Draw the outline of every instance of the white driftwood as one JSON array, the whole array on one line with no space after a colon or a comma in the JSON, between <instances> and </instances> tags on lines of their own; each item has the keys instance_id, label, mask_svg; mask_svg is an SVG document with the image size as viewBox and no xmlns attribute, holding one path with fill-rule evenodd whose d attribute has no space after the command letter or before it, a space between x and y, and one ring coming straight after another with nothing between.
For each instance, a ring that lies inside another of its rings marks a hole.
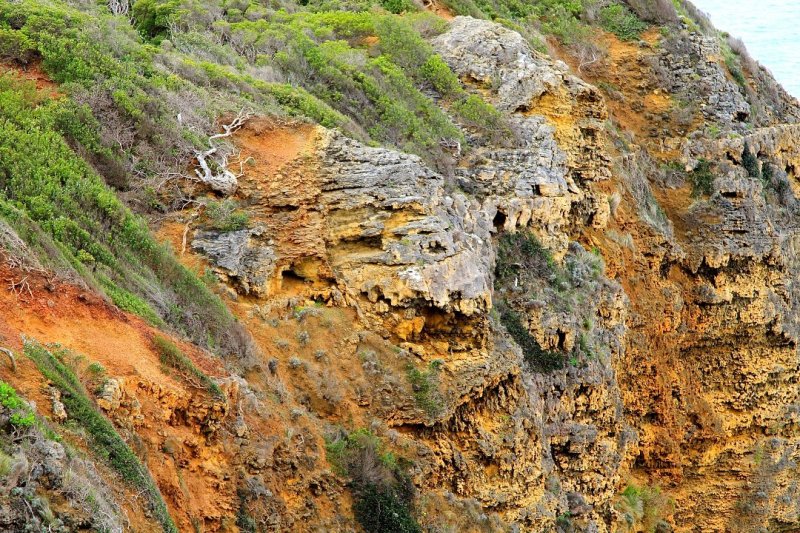
<instances>
[{"instance_id":1,"label":"white driftwood","mask_svg":"<svg viewBox=\"0 0 800 533\"><path fill-rule=\"evenodd\" d=\"M229 155L226 150L220 150L219 146L215 145L215 141L229 137L244 125L253 116L251 111L242 110L229 125L223 125L224 132L213 135L208 139L210 149L203 151L196 151L195 156L198 163L195 173L200 181L208 185L214 190L227 196L233 194L237 190L239 176L227 169ZM217 171L212 170L212 165Z\"/></svg>"}]
</instances>

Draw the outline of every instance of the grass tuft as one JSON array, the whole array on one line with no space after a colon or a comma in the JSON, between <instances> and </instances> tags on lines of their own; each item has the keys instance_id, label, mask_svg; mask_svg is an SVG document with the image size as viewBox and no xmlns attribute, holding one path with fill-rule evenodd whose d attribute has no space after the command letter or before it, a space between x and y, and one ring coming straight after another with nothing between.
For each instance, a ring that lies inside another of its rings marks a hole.
<instances>
[{"instance_id":1,"label":"grass tuft","mask_svg":"<svg viewBox=\"0 0 800 533\"><path fill-rule=\"evenodd\" d=\"M153 513L165 532L175 533L179 532L170 516L163 498L148 471L118 433L110 421L96 409L85 389L71 369L64 364L63 359L71 353L58 347L47 347L27 339L24 344L24 352L36 365L42 375L55 385L62 393L61 399L70 418L83 428L91 438L93 450L106 459L112 468L125 480L143 492L148 499Z\"/></svg>"},{"instance_id":2,"label":"grass tuft","mask_svg":"<svg viewBox=\"0 0 800 533\"><path fill-rule=\"evenodd\" d=\"M157 334L152 341L155 348L159 355L162 364L177 371L183 378L196 385L208 391L215 397L219 399L224 399L225 395L216 383L204 373L198 369L188 357L170 340Z\"/></svg>"}]
</instances>

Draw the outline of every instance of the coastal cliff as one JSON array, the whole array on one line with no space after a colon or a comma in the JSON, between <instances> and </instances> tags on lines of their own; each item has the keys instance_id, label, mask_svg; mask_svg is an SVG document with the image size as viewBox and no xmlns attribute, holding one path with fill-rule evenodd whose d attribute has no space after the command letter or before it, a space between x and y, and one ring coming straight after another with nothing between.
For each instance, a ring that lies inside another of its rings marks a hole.
<instances>
[{"instance_id":1,"label":"coastal cliff","mask_svg":"<svg viewBox=\"0 0 800 533\"><path fill-rule=\"evenodd\" d=\"M799 454L800 218L800 106L736 40L719 32L688 2L375 2L113 2L101 5L0 1L0 278L0 347L5 358L0 373L0 531L549 531L570 532L795 531L800 527Z\"/></svg>"}]
</instances>

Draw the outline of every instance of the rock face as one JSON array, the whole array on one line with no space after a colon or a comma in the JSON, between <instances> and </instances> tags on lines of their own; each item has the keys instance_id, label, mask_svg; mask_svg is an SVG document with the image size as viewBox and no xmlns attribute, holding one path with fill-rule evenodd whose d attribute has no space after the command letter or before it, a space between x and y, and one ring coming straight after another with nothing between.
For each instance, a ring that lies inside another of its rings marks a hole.
<instances>
[{"instance_id":1,"label":"rock face","mask_svg":"<svg viewBox=\"0 0 800 533\"><path fill-rule=\"evenodd\" d=\"M578 79L568 74L568 67L562 63L555 65L548 59L533 51L528 42L518 33L492 22L465 17L455 17L447 32L435 38L432 43L436 50L458 75L472 82L487 86L496 87L494 99L498 108L511 113L531 109L531 103L545 93L562 90L564 77L582 83Z\"/></svg>"},{"instance_id":2,"label":"rock face","mask_svg":"<svg viewBox=\"0 0 800 533\"><path fill-rule=\"evenodd\" d=\"M538 53L517 33L497 24L468 17L455 17L448 32L432 40L435 49L467 84L482 88L493 87L486 97L498 108L508 112L514 137L508 148L486 147L477 149L457 170L457 180L463 189L482 198L487 214L495 213L495 224L508 231L518 227L531 227L543 241L557 250L565 251L569 240L566 235L571 212L578 203L588 208L585 216L601 228L607 219L607 202L580 186L583 182L608 179L611 174L603 122L608 113L596 88L571 75L566 64L549 60Z\"/></svg>"},{"instance_id":3,"label":"rock face","mask_svg":"<svg viewBox=\"0 0 800 533\"><path fill-rule=\"evenodd\" d=\"M620 286L587 267L599 260L570 238L576 223L602 230L611 216L607 194L590 186L608 181L612 174L603 123L608 114L598 90L570 74L566 65L541 58L519 35L493 23L458 17L450 30L435 40L437 49L471 88L498 76L504 81L486 96L508 112L514 138L507 147L478 146L456 167L457 190L449 190L443 177L426 167L418 157L366 146L320 127L307 133L304 150L280 168L250 173L241 180L239 195L255 215L254 228L227 233L197 232L192 243L228 278L242 280L234 284L242 294L256 294L266 303L299 292L292 283L301 281L300 295L319 295L331 303L358 305L363 320L386 338L400 340L399 362L442 360L445 370L437 374L436 408L416 406L400 380L380 368L398 364L367 350L357 351L370 382L358 399L388 424L415 434L414 447L422 459L415 480L433 494L447 486L457 501L473 501L504 520L535 531L552 526L557 516L571 511L586 530L607 531L613 521L611 504L638 438L624 418L621 396L612 363L624 352L625 298ZM564 311L564 298L543 287L522 285L512 303L524 312L526 326L543 348L572 353L575 363L553 373L530 373L519 349L489 313L493 304L496 235L515 231L534 232L568 267L576 292L566 298L586 311L579 315ZM245 129L239 140L243 154L253 153L257 170L259 138L272 133ZM368 338L360 336L343 342L338 350L343 358ZM288 362L292 369L304 368L300 359Z\"/></svg>"},{"instance_id":4,"label":"rock face","mask_svg":"<svg viewBox=\"0 0 800 533\"><path fill-rule=\"evenodd\" d=\"M371 301L386 300L391 306L401 306L416 299L422 299L443 310L454 310L469 315L479 310L487 311L491 297L491 271L493 267L493 252L489 242L491 222L481 213L479 204L460 193L445 195L443 178L424 167L419 158L380 148L369 148L333 133L325 142L321 152L320 199L326 210L326 240L331 266L348 286L366 294Z\"/></svg>"},{"instance_id":5,"label":"rock face","mask_svg":"<svg viewBox=\"0 0 800 533\"><path fill-rule=\"evenodd\" d=\"M204 254L228 277L235 280L244 292L266 296L277 289L282 272L290 271L294 276L311 281L324 278L342 285L347 291L365 295L373 303L383 301L392 306L405 306L419 299L446 310L455 310L468 315L488 308L491 297L491 271L493 267L493 251L488 241L491 222L487 222L476 203L460 193L445 194L443 177L424 166L418 157L380 148L366 147L337 133L320 129L314 133L314 153L294 169L287 169L279 176L281 193L270 199L258 192L253 192L253 201L262 203L270 212L258 228L225 233L213 232L197 233L192 246ZM298 235L293 235L289 243L285 239L286 208L293 220L313 221L311 229L318 231L302 249L298 249ZM302 186L292 191L290 184L302 173L306 177Z\"/></svg>"},{"instance_id":6,"label":"rock face","mask_svg":"<svg viewBox=\"0 0 800 533\"><path fill-rule=\"evenodd\" d=\"M196 235L192 243L193 248L208 256L224 273L235 284L245 293L260 294L264 292L268 282L275 275L275 256L271 247L260 242L257 238L265 231L260 228L226 232L203 232Z\"/></svg>"},{"instance_id":7,"label":"rock face","mask_svg":"<svg viewBox=\"0 0 800 533\"><path fill-rule=\"evenodd\" d=\"M322 502L341 504L344 488L328 470L320 470L324 424L375 428L415 460L409 473L430 511L480 508L486 528L527 531L794 531L800 522L797 491L800 310L797 209L800 133L796 103L777 88L762 68L737 81L724 61L718 36L700 35L685 24L666 37L653 28L634 44L602 33L609 54L601 66L584 74L566 49L561 62L540 55L519 33L492 22L457 16L431 43L465 85L504 113L512 136L494 144L466 131L471 144L446 178L417 158L392 149L371 147L320 127L253 120L232 138L251 165L240 181L235 198L250 216L249 228L226 232L198 229L191 244L239 295L233 307L269 355L247 378L264 382L250 390L244 378L224 382L237 411L226 423L222 406L192 406L187 398L156 391L171 425L189 418L236 453L229 462L242 473L239 481L273 530L311 523L327 529L346 528ZM109 379L97 401L115 420L138 424L134 389ZM308 357L313 318L327 347ZM301 509L297 503L304 490L320 497ZM744 149L752 151L756 167L745 168ZM258 414L273 408L276 413L267 426ZM542 356L557 358L559 364L536 366ZM341 313L323 317L322 304Z\"/></svg>"},{"instance_id":8,"label":"rock face","mask_svg":"<svg viewBox=\"0 0 800 533\"><path fill-rule=\"evenodd\" d=\"M665 45L657 57L656 71L659 76L662 85L670 94L695 98L699 97L701 101L700 107L703 114L707 119L727 126L740 125L750 120L751 108L736 81L731 80L718 59L723 55L718 37L698 34L690 34L675 38L665 39Z\"/></svg>"}]
</instances>

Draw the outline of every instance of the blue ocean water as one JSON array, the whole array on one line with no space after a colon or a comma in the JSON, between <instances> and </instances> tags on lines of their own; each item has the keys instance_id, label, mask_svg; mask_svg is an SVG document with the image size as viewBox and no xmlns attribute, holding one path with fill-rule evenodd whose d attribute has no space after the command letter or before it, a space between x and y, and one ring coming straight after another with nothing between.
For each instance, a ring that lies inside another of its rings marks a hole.
<instances>
[{"instance_id":1,"label":"blue ocean water","mask_svg":"<svg viewBox=\"0 0 800 533\"><path fill-rule=\"evenodd\" d=\"M776 78L793 96L800 97L800 0L692 0L697 7L709 15L712 21L717 28L743 40L752 56L771 71Z\"/></svg>"}]
</instances>

